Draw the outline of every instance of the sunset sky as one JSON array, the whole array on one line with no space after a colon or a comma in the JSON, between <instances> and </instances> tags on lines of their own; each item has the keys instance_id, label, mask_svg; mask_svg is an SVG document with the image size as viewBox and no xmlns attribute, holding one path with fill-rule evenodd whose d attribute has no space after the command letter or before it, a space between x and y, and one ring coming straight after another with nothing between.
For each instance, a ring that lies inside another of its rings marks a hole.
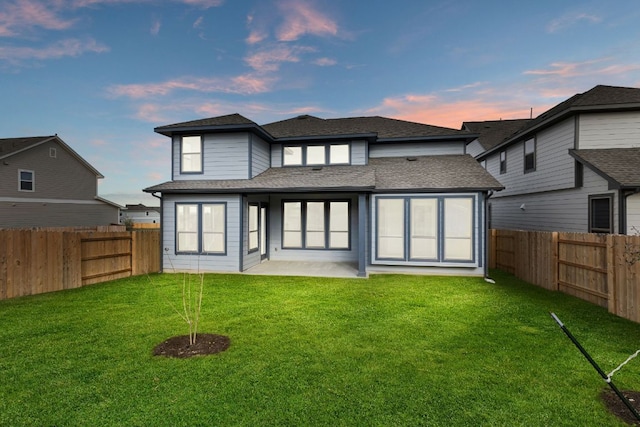
<instances>
[{"instance_id":1,"label":"sunset sky","mask_svg":"<svg viewBox=\"0 0 640 427\"><path fill-rule=\"evenodd\" d=\"M0 138L57 134L104 175L98 194L117 203L155 203L141 189L170 179L169 139L153 132L155 126L237 112L260 124L307 113L324 118L378 115L459 129L463 121L509 119L535 116L576 93L583 92L598 84L640 87L640 7L637 0L508 2L496 1L366 0L1 0L0 13Z\"/></svg>"}]
</instances>

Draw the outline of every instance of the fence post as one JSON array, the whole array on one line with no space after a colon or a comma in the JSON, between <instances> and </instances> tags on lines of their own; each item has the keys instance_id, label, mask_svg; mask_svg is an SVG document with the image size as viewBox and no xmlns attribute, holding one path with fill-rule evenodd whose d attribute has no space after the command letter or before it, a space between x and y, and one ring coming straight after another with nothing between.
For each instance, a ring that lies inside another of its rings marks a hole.
<instances>
[{"instance_id":1,"label":"fence post","mask_svg":"<svg viewBox=\"0 0 640 427\"><path fill-rule=\"evenodd\" d=\"M552 269L551 276L552 283L551 284L551 289L555 291L559 291L559 286L558 282L559 278L559 241L558 232L551 232L551 268Z\"/></svg>"},{"instance_id":2,"label":"fence post","mask_svg":"<svg viewBox=\"0 0 640 427\"><path fill-rule=\"evenodd\" d=\"M496 268L497 260L497 230L495 229L491 229L490 232L490 246L489 263L489 267L490 269L494 269Z\"/></svg>"},{"instance_id":3,"label":"fence post","mask_svg":"<svg viewBox=\"0 0 640 427\"><path fill-rule=\"evenodd\" d=\"M608 302L608 312L618 315L618 311L616 301L616 256L615 252L614 235L608 234L606 238L607 271L607 280Z\"/></svg>"}]
</instances>

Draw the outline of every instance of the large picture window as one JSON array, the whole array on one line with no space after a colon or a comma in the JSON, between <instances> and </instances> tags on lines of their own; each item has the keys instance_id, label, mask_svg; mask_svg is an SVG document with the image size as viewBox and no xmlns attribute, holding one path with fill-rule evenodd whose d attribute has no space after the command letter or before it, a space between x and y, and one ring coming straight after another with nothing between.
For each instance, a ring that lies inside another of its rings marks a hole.
<instances>
[{"instance_id":1,"label":"large picture window","mask_svg":"<svg viewBox=\"0 0 640 427\"><path fill-rule=\"evenodd\" d=\"M176 204L176 253L226 254L226 203L212 203L208 204L204 203L182 204Z\"/></svg>"},{"instance_id":2,"label":"large picture window","mask_svg":"<svg viewBox=\"0 0 640 427\"><path fill-rule=\"evenodd\" d=\"M283 248L292 249L349 249L350 245L349 220L349 210L350 203L346 201L332 201L311 200L307 201L283 201Z\"/></svg>"},{"instance_id":3,"label":"large picture window","mask_svg":"<svg viewBox=\"0 0 640 427\"><path fill-rule=\"evenodd\" d=\"M186 173L200 173L203 171L202 158L202 140L201 136L183 136L181 142L181 172Z\"/></svg>"},{"instance_id":4,"label":"large picture window","mask_svg":"<svg viewBox=\"0 0 640 427\"><path fill-rule=\"evenodd\" d=\"M377 260L404 261L408 263L415 262L474 262L474 213L475 197L449 196L430 197L426 196L409 197L383 196L376 199L376 249L375 256Z\"/></svg>"}]
</instances>

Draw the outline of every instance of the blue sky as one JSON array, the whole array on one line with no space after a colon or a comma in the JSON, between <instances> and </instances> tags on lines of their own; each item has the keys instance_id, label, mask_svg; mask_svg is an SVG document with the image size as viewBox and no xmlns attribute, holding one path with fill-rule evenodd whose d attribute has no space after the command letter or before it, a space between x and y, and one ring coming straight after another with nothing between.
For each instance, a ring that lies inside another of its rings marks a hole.
<instances>
[{"instance_id":1,"label":"blue sky","mask_svg":"<svg viewBox=\"0 0 640 427\"><path fill-rule=\"evenodd\" d=\"M5 0L0 5L0 138L57 134L106 177L99 184L99 195L116 202L157 204L140 189L170 179L169 139L153 132L155 126L237 112L261 124L308 113L324 118L379 115L459 129L463 121L527 118L532 107L534 116L569 97L599 84L640 87L640 9L636 0L503 2L493 1L369 0L365 2L326 0Z\"/></svg>"}]
</instances>

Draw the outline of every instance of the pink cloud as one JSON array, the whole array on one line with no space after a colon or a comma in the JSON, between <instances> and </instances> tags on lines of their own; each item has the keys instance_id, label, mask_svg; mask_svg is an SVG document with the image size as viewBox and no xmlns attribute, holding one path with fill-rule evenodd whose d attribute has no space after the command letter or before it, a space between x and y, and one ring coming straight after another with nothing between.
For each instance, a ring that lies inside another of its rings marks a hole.
<instances>
[{"instance_id":1,"label":"pink cloud","mask_svg":"<svg viewBox=\"0 0 640 427\"><path fill-rule=\"evenodd\" d=\"M294 63L300 61L300 54L307 52L311 52L315 49L309 47L299 46L292 46L280 44L273 47L266 48L245 57L245 61L250 67L259 72L273 72L278 71L281 63L286 62Z\"/></svg>"},{"instance_id":2,"label":"pink cloud","mask_svg":"<svg viewBox=\"0 0 640 427\"><path fill-rule=\"evenodd\" d=\"M320 66L333 66L337 64L336 60L331 58L323 57L324 58L319 58L313 61L314 64Z\"/></svg>"},{"instance_id":3,"label":"pink cloud","mask_svg":"<svg viewBox=\"0 0 640 427\"><path fill-rule=\"evenodd\" d=\"M150 29L150 34L154 35L155 36L159 34L161 26L161 23L159 19L155 19L152 24L151 28Z\"/></svg>"},{"instance_id":4,"label":"pink cloud","mask_svg":"<svg viewBox=\"0 0 640 427\"><path fill-rule=\"evenodd\" d=\"M252 30L249 35L245 40L247 44L251 45L256 44L260 42L265 40L268 36L265 32L257 30Z\"/></svg>"},{"instance_id":5,"label":"pink cloud","mask_svg":"<svg viewBox=\"0 0 640 427\"><path fill-rule=\"evenodd\" d=\"M228 78L220 78L216 77L208 78L202 78L186 77L167 81L159 83L152 83L121 85L116 85L109 88L108 93L114 97L125 97L137 99L147 98L167 95L177 90L187 90L206 93L231 93L248 95L251 94L262 93L270 91L275 79L269 77L259 76L251 74L246 74Z\"/></svg>"},{"instance_id":6,"label":"pink cloud","mask_svg":"<svg viewBox=\"0 0 640 427\"><path fill-rule=\"evenodd\" d=\"M64 30L70 28L75 22L75 20L67 20L58 16L55 11L47 7L43 3L31 0L20 0L6 3L0 8L0 36L6 37L19 35L28 30L35 27L39 27L48 30Z\"/></svg>"},{"instance_id":7,"label":"pink cloud","mask_svg":"<svg viewBox=\"0 0 640 427\"><path fill-rule=\"evenodd\" d=\"M83 40L73 39L66 39L54 43L48 46L41 48L0 46L0 60L4 60L13 63L17 63L24 60L33 59L45 60L48 59L57 59L70 56L75 57L87 52L97 53L101 53L109 51L108 47L99 43L92 39Z\"/></svg>"},{"instance_id":8,"label":"pink cloud","mask_svg":"<svg viewBox=\"0 0 640 427\"><path fill-rule=\"evenodd\" d=\"M278 29L276 34L278 41L294 41L306 34L310 34L318 36L336 36L338 33L338 26L336 22L314 8L309 1L295 0L283 0L278 4L279 10L284 14L284 22Z\"/></svg>"}]
</instances>

